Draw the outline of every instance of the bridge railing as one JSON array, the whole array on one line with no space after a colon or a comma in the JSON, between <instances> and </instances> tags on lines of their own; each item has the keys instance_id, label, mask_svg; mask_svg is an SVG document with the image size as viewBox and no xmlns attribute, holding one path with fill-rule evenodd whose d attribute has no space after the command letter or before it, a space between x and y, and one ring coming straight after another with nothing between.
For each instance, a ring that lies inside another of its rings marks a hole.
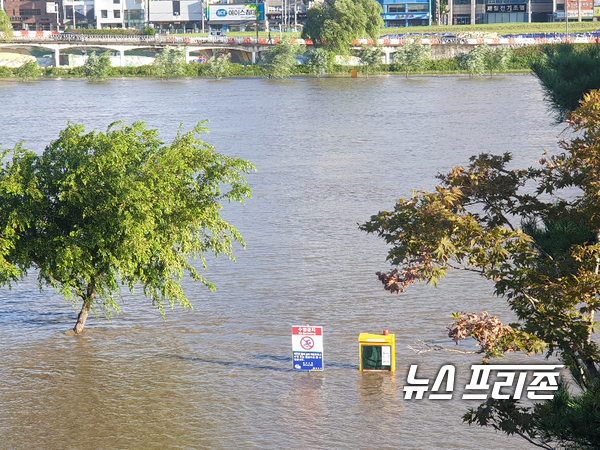
<instances>
[{"instance_id":1,"label":"bridge railing","mask_svg":"<svg viewBox=\"0 0 600 450\"><path fill-rule=\"evenodd\" d=\"M17 42L79 42L87 44L147 44L163 46L168 45L208 45L212 44L241 46L246 45L273 45L278 43L280 39L270 39L218 36L196 36L188 37L182 36L160 35L149 36L145 35L89 35L70 33L61 33L45 31L14 31L13 40ZM493 38L460 38L455 36L441 35L423 35L418 37L410 36L388 37L378 38L378 44L388 47L392 47L404 45L406 41L418 39L421 44L430 45L479 45L483 44L494 45L535 45L566 42L589 43L600 43L600 35L574 36L557 35L544 37L522 36L508 36ZM372 39L357 39L352 43L357 47L376 44ZM313 45L312 40L296 39L292 41L307 45Z\"/></svg>"}]
</instances>

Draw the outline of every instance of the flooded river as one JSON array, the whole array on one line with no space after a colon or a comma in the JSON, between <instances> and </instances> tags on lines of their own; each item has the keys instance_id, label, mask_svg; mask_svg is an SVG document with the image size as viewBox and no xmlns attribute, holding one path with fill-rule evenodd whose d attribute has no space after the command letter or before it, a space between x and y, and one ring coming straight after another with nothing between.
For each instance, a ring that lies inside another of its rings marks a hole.
<instances>
[{"instance_id":1,"label":"flooded river","mask_svg":"<svg viewBox=\"0 0 600 450\"><path fill-rule=\"evenodd\" d=\"M259 171L248 176L254 195L245 206L227 205L223 213L243 233L248 249L236 248L237 261L209 258L208 278L219 287L216 293L186 279L183 286L195 309L167 311L166 322L142 294L126 294L114 322L90 318L84 337L66 336L79 312L50 289L38 292L34 273L12 290L0 289L0 448L5 449L442 449L531 449L525 441L461 423L461 415L479 403L460 400L403 400L402 388L410 364L419 364L419 374L432 379L444 363L457 366L457 386L464 385L478 356L437 351L417 355L408 347L419 341L448 343L445 332L451 311L488 311L508 320L512 318L503 300L492 297L490 285L473 275L453 275L436 287L416 286L400 296L385 293L373 273L386 268L386 247L378 239L359 231L357 225L415 189L432 189L437 175L481 152L514 152L518 165L534 164L544 149L554 151L560 128L554 127L537 80L523 75L488 78L445 77L427 78L374 77L367 79L294 79L282 82L259 79L158 81L143 79L91 84L81 80L50 80L32 84L0 81L0 141L5 149L24 139L24 146L39 153L71 121L104 131L111 122L143 120L166 140L172 139L180 123L185 131L205 118L211 133L203 138L222 152L251 160ZM362 332L380 333L385 327L397 336L397 373L359 373L358 368L358 335ZM307 374L291 371L291 326L305 324L324 326L324 372ZM513 356L502 362L534 361Z\"/></svg>"}]
</instances>

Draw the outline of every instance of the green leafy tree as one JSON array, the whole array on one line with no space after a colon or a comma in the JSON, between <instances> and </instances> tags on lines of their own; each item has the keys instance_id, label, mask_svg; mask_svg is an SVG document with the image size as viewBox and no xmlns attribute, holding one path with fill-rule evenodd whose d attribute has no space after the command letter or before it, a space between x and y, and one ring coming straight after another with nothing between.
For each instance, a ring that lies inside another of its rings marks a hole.
<instances>
[{"instance_id":1,"label":"green leafy tree","mask_svg":"<svg viewBox=\"0 0 600 450\"><path fill-rule=\"evenodd\" d=\"M83 303L73 332L82 333L90 311L103 309L110 319L111 311L119 312L118 300L122 286L133 292L138 285L164 316L164 304L192 307L179 282L185 274L214 290L213 285L198 272L189 260L199 258L206 270L206 254L233 256L232 245L235 241L243 243L240 233L220 217L221 201L242 201L251 194L243 175L254 168L249 162L216 153L213 147L199 140L198 136L208 130L200 123L187 133L178 132L172 144L166 145L157 138L159 131L146 129L145 123L137 122L131 126L112 124L106 133L96 132L86 133L83 126L70 124L39 156L17 144L10 159L8 150L3 152L3 163L0 169L0 284L15 284L31 270L37 270L39 287L52 286L75 304Z\"/></svg>"},{"instance_id":2,"label":"green leafy tree","mask_svg":"<svg viewBox=\"0 0 600 450\"><path fill-rule=\"evenodd\" d=\"M307 13L307 22L302 34L303 38L311 39L325 46L327 50L331 51L337 54L348 55L354 39L370 38L377 42L380 30L383 26L382 7L376 0L338 0L331 5L317 6L309 9Z\"/></svg>"},{"instance_id":3,"label":"green leafy tree","mask_svg":"<svg viewBox=\"0 0 600 450\"><path fill-rule=\"evenodd\" d=\"M85 63L83 67L83 74L87 77L89 81L98 81L105 80L108 78L111 66L110 56L108 51L98 56L96 52L92 52Z\"/></svg>"},{"instance_id":4,"label":"green leafy tree","mask_svg":"<svg viewBox=\"0 0 600 450\"><path fill-rule=\"evenodd\" d=\"M40 73L40 69L37 61L31 61L22 65L16 69L15 74L21 81L30 81L35 79L39 77Z\"/></svg>"},{"instance_id":5,"label":"green leafy tree","mask_svg":"<svg viewBox=\"0 0 600 450\"><path fill-rule=\"evenodd\" d=\"M175 77L179 77L183 75L186 62L185 50L181 48L177 48L175 49L169 46L165 46L161 53L156 56L154 64L154 68L156 75L162 79L169 79Z\"/></svg>"},{"instance_id":6,"label":"green leafy tree","mask_svg":"<svg viewBox=\"0 0 600 450\"><path fill-rule=\"evenodd\" d=\"M376 68L382 64L382 58L384 54L380 48L376 46L363 46L358 52L358 57L360 58L361 62L366 68L367 77L371 68Z\"/></svg>"},{"instance_id":7,"label":"green leafy tree","mask_svg":"<svg viewBox=\"0 0 600 450\"><path fill-rule=\"evenodd\" d=\"M506 70L508 63L512 56L512 50L507 47L495 46L497 47L488 47L483 57L485 69L492 77L494 72L500 72Z\"/></svg>"},{"instance_id":8,"label":"green leafy tree","mask_svg":"<svg viewBox=\"0 0 600 450\"><path fill-rule=\"evenodd\" d=\"M524 169L510 168L511 155L482 154L472 158L468 168L456 167L449 174L439 176L441 183L433 192L416 192L411 199L399 199L393 211L382 211L361 227L368 232L379 234L391 247L387 258L395 267L392 271L377 273L386 290L402 292L411 284L422 280L435 285L450 270L461 270L479 274L494 283L494 293L505 299L520 321L511 325L494 324L487 315L454 314L455 321L449 328L449 336L456 340L474 336L487 358L498 357L509 351L544 352L558 357L571 371L583 392L580 396L571 396L564 386L554 401L525 407L515 400L491 400L463 416L467 422L493 427L508 434L517 434L543 448L598 448L600 430L600 351L592 336L599 326L595 315L600 306L600 108L600 92L592 91L570 118L576 133L572 142L561 142L562 154L542 157L537 166ZM575 193L567 200L559 192L566 188Z\"/></svg>"},{"instance_id":9,"label":"green leafy tree","mask_svg":"<svg viewBox=\"0 0 600 450\"><path fill-rule=\"evenodd\" d=\"M477 75L481 75L486 71L485 60L485 56L488 50L488 46L485 44L481 45L477 45L472 48L466 53L461 53L455 57L460 68L469 73L469 76Z\"/></svg>"},{"instance_id":10,"label":"green leafy tree","mask_svg":"<svg viewBox=\"0 0 600 450\"><path fill-rule=\"evenodd\" d=\"M422 45L419 40L413 39L415 40L407 40L402 46L401 45L393 56L393 62L395 65L396 70L402 71L406 73L406 78L409 78L409 73L421 71L430 59L431 53L431 45Z\"/></svg>"},{"instance_id":11,"label":"green leafy tree","mask_svg":"<svg viewBox=\"0 0 600 450\"><path fill-rule=\"evenodd\" d=\"M154 27L152 26L145 26L143 30L143 33L144 35L153 36L156 34L156 31Z\"/></svg>"},{"instance_id":12,"label":"green leafy tree","mask_svg":"<svg viewBox=\"0 0 600 450\"><path fill-rule=\"evenodd\" d=\"M219 57L213 56L206 61L205 66L205 73L209 76L219 79L229 76L231 69L231 54L229 53Z\"/></svg>"},{"instance_id":13,"label":"green leafy tree","mask_svg":"<svg viewBox=\"0 0 600 450\"><path fill-rule=\"evenodd\" d=\"M308 52L307 59L307 66L310 73L317 75L317 77L324 74L328 71L330 71L333 65L334 53L328 52L322 48L316 48Z\"/></svg>"},{"instance_id":14,"label":"green leafy tree","mask_svg":"<svg viewBox=\"0 0 600 450\"><path fill-rule=\"evenodd\" d=\"M297 57L304 53L306 47L297 43L292 43L290 37L286 37L277 44L269 48L263 55L263 59L261 62L269 79L278 78L282 79L290 76L292 72L292 68L298 64Z\"/></svg>"},{"instance_id":15,"label":"green leafy tree","mask_svg":"<svg viewBox=\"0 0 600 450\"><path fill-rule=\"evenodd\" d=\"M11 42L13 37L13 28L9 18L5 11L0 7L0 42Z\"/></svg>"},{"instance_id":16,"label":"green leafy tree","mask_svg":"<svg viewBox=\"0 0 600 450\"><path fill-rule=\"evenodd\" d=\"M542 57L532 63L531 68L535 75L539 78L547 98L555 111L557 122L561 122L565 120L570 112L577 108L585 93L591 90L600 88L600 45L588 45L576 47L571 44L560 44L558 45L544 46Z\"/></svg>"}]
</instances>

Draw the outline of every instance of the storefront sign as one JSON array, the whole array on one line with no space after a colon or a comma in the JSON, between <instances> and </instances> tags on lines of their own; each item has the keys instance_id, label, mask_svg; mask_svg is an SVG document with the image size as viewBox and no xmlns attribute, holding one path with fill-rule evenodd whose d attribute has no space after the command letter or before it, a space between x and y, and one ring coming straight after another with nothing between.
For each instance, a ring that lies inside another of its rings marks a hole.
<instances>
[{"instance_id":1,"label":"storefront sign","mask_svg":"<svg viewBox=\"0 0 600 450\"><path fill-rule=\"evenodd\" d=\"M486 4L486 13L506 13L527 12L527 4Z\"/></svg>"},{"instance_id":2,"label":"storefront sign","mask_svg":"<svg viewBox=\"0 0 600 450\"><path fill-rule=\"evenodd\" d=\"M264 4L213 4L207 6L208 12L208 20L217 22L251 22L264 19Z\"/></svg>"}]
</instances>

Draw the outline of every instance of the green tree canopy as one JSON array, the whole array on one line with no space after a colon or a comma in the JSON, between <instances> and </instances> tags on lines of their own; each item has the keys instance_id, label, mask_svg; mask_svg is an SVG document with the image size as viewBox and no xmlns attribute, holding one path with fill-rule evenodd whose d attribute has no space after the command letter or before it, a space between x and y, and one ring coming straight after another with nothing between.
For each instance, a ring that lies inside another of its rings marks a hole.
<instances>
[{"instance_id":1,"label":"green tree canopy","mask_svg":"<svg viewBox=\"0 0 600 450\"><path fill-rule=\"evenodd\" d=\"M477 339L487 357L498 357L508 351L540 352L544 347L547 354L559 357L572 372L577 383L584 391L581 396L571 396L564 387L553 401L527 407L514 400L490 400L464 417L467 422L490 426L509 434L518 434L544 448L598 448L600 430L600 350L592 334L599 328L596 313L600 307L600 108L600 91L584 95L584 103L570 116L577 135L571 142L562 142L562 154L542 156L537 166L524 169L510 168L511 156L483 154L471 158L468 168L456 167L449 174L439 176L441 183L433 192L416 191L411 199L399 199L393 211L382 211L361 227L366 231L377 234L391 246L387 257L395 268L377 275L390 292L403 292L410 284L422 281L435 284L450 270L463 270L478 274L494 282L494 293L505 299L518 318L519 323L495 327L495 338ZM457 315L449 333L453 338L477 337L483 317ZM567 201L561 193L562 188L574 192Z\"/></svg>"},{"instance_id":2,"label":"green tree canopy","mask_svg":"<svg viewBox=\"0 0 600 450\"><path fill-rule=\"evenodd\" d=\"M543 47L542 57L531 65L532 72L539 78L547 98L555 111L557 122L561 122L565 120L570 112L576 109L583 98L583 95L593 89L600 89L600 46L596 45L575 46L571 44L557 44Z\"/></svg>"},{"instance_id":3,"label":"green tree canopy","mask_svg":"<svg viewBox=\"0 0 600 450\"><path fill-rule=\"evenodd\" d=\"M13 28L11 24L10 20L7 14L4 9L0 8L0 42L11 42L13 35Z\"/></svg>"},{"instance_id":4,"label":"green tree canopy","mask_svg":"<svg viewBox=\"0 0 600 450\"><path fill-rule=\"evenodd\" d=\"M39 77L40 73L40 69L37 61L31 61L22 65L15 71L15 75L22 81L30 81L35 79Z\"/></svg>"},{"instance_id":5,"label":"green tree canopy","mask_svg":"<svg viewBox=\"0 0 600 450\"><path fill-rule=\"evenodd\" d=\"M263 59L261 62L267 75L270 79L277 78L283 79L288 77L291 75L293 67L298 64L297 57L303 54L305 50L305 46L301 45L296 42L292 43L290 37L286 37L275 45L269 48L263 55Z\"/></svg>"},{"instance_id":6,"label":"green tree canopy","mask_svg":"<svg viewBox=\"0 0 600 450\"><path fill-rule=\"evenodd\" d=\"M85 133L84 126L71 124L38 156L17 144L10 159L8 150L3 152L3 163L0 169L0 281L1 285L16 283L32 269L37 269L39 287L52 286L75 304L82 302L81 311L74 329L75 333L82 333L89 312L103 309L109 318L112 311L120 311L117 302L122 286L132 291L137 284L164 315L164 304L192 307L179 283L185 273L214 290L213 285L198 272L189 258L199 258L206 269L206 254L225 254L233 259L232 244L236 241L244 244L240 233L220 217L221 201L242 201L251 194L243 174L253 169L250 162L216 153L213 147L199 140L198 136L208 130L200 123L187 133L179 131L172 144L166 145L157 138L158 130L148 130L144 123L137 122L131 126L112 124L106 133L96 132Z\"/></svg>"},{"instance_id":7,"label":"green tree canopy","mask_svg":"<svg viewBox=\"0 0 600 450\"><path fill-rule=\"evenodd\" d=\"M360 59L362 64L366 67L366 71L367 77L370 69L382 65L382 58L384 54L382 50L377 46L364 46L358 51L357 55Z\"/></svg>"},{"instance_id":8,"label":"green tree canopy","mask_svg":"<svg viewBox=\"0 0 600 450\"><path fill-rule=\"evenodd\" d=\"M156 76L165 79L182 76L184 72L184 66L186 63L185 50L179 47L177 48L173 48L169 46L165 46L161 53L157 54L154 63L154 69Z\"/></svg>"},{"instance_id":9,"label":"green tree canopy","mask_svg":"<svg viewBox=\"0 0 600 450\"><path fill-rule=\"evenodd\" d=\"M477 45L472 48L466 53L461 53L455 57L460 68L468 72L470 76L483 74L486 69L485 62L485 57L488 51L488 46L484 44L482 45Z\"/></svg>"},{"instance_id":10,"label":"green tree canopy","mask_svg":"<svg viewBox=\"0 0 600 450\"><path fill-rule=\"evenodd\" d=\"M219 57L213 56L206 61L205 66L205 73L208 75L217 79L220 79L229 75L231 71L231 54L229 53Z\"/></svg>"},{"instance_id":11,"label":"green tree canopy","mask_svg":"<svg viewBox=\"0 0 600 450\"><path fill-rule=\"evenodd\" d=\"M307 56L307 66L310 73L314 74L318 77L323 74L330 70L333 65L334 53L328 52L322 48L315 48L309 52Z\"/></svg>"},{"instance_id":12,"label":"green tree canopy","mask_svg":"<svg viewBox=\"0 0 600 450\"><path fill-rule=\"evenodd\" d=\"M483 58L485 70L489 72L492 77L494 72L498 72L506 70L506 68L512 56L512 50L507 47L498 46L494 47L488 47L486 52L484 53Z\"/></svg>"},{"instance_id":13,"label":"green tree canopy","mask_svg":"<svg viewBox=\"0 0 600 450\"><path fill-rule=\"evenodd\" d=\"M86 61L83 67L83 74L87 77L89 81L96 81L107 80L111 66L111 62L109 52L107 51L98 56L96 52L92 52Z\"/></svg>"},{"instance_id":14,"label":"green tree canopy","mask_svg":"<svg viewBox=\"0 0 600 450\"><path fill-rule=\"evenodd\" d=\"M399 47L393 57L393 61L397 70L404 71L406 74L406 78L408 78L410 72L414 72L422 70L426 63L429 61L431 53L431 45L422 45L420 41L416 39L406 40L405 44Z\"/></svg>"},{"instance_id":15,"label":"green tree canopy","mask_svg":"<svg viewBox=\"0 0 600 450\"><path fill-rule=\"evenodd\" d=\"M325 45L326 49L342 55L348 54L354 39L370 38L377 42L380 30L384 25L381 15L383 11L381 5L375 0L338 0L332 5L326 4L322 6L318 5L308 10L307 15L307 22L302 35L306 39L311 39L318 44Z\"/></svg>"}]
</instances>

